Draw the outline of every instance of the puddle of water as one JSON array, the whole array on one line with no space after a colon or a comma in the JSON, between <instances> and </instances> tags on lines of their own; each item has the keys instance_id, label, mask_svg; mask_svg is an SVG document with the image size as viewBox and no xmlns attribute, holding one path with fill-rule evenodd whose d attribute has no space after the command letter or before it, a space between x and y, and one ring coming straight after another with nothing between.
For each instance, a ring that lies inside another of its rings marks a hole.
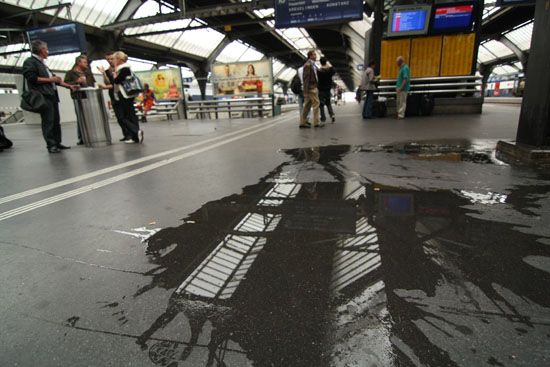
<instances>
[{"instance_id":1,"label":"puddle of water","mask_svg":"<svg viewBox=\"0 0 550 367\"><path fill-rule=\"evenodd\" d=\"M380 185L345 169L340 162L347 154L369 154L356 147L336 146L284 151L291 158L254 185L245 187L242 192L206 204L186 218L180 227L162 229L147 239L147 254L157 267L152 273L152 281L137 291L134 297L140 297L154 288L173 289L169 302L158 311L156 320L138 337L138 343L156 365L194 365L198 361L207 366L346 366L373 365L396 366L422 365L439 366L471 366L493 361L514 361L529 365L541 365L550 359L550 298L549 247L537 241L539 237L518 232L513 225L474 218L467 207L472 201L504 205L508 197L492 193L485 195L459 190L420 191ZM151 339L173 323L178 315L184 315L187 339L180 342L156 342ZM524 187L507 196L518 202L528 202L532 188ZM550 192L550 186L535 188L537 194Z\"/></svg>"}]
</instances>

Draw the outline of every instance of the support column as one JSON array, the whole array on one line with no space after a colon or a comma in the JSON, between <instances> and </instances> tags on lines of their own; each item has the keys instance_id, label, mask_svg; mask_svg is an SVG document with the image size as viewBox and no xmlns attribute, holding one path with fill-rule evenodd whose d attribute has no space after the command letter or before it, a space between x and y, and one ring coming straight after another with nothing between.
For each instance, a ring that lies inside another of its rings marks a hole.
<instances>
[{"instance_id":1,"label":"support column","mask_svg":"<svg viewBox=\"0 0 550 367\"><path fill-rule=\"evenodd\" d=\"M201 94L201 100L205 100L206 98L206 91L207 79L209 70L209 66L208 64L203 62L204 63L202 63L198 65L189 65L191 68L198 83Z\"/></svg>"},{"instance_id":2,"label":"support column","mask_svg":"<svg viewBox=\"0 0 550 367\"><path fill-rule=\"evenodd\" d=\"M536 0L535 16L528 69L525 92L523 98L517 135L516 139L518 143L529 145L536 147L550 146L550 35L549 31L550 27L550 0Z\"/></svg>"},{"instance_id":3,"label":"support column","mask_svg":"<svg viewBox=\"0 0 550 367\"><path fill-rule=\"evenodd\" d=\"M369 45L369 60L374 60L376 64L375 70L375 74L378 75L380 74L381 57L381 45L384 25L383 24L383 19L384 15L383 11L384 7L384 0L376 0L375 5L375 16L374 21L372 25L372 31L371 35L372 39L371 43Z\"/></svg>"},{"instance_id":4,"label":"support column","mask_svg":"<svg viewBox=\"0 0 550 367\"><path fill-rule=\"evenodd\" d=\"M535 16L527 76L516 139L516 145L501 141L497 144L497 157L508 162L520 162L524 164L539 166L539 165L550 166L550 62L550 35L548 31L550 27L550 0L536 0Z\"/></svg>"}]
</instances>

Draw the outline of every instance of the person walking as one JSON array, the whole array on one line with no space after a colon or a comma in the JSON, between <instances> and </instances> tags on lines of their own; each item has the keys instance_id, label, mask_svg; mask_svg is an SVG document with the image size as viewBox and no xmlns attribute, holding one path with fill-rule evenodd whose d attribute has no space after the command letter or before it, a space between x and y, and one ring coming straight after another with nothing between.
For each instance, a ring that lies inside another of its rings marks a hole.
<instances>
[{"instance_id":1,"label":"person walking","mask_svg":"<svg viewBox=\"0 0 550 367\"><path fill-rule=\"evenodd\" d=\"M59 98L57 90L57 85L70 89L73 91L79 87L65 83L60 77L53 74L45 64L45 60L48 58L49 52L46 42L39 40L34 40L31 44L31 51L32 55L23 62L23 75L29 90L33 90L38 92L43 95L46 102L46 107L40 111L42 131L48 153L58 153L64 149L69 149L71 148L62 144L62 136L60 123L59 104Z\"/></svg>"},{"instance_id":2,"label":"person walking","mask_svg":"<svg viewBox=\"0 0 550 367\"><path fill-rule=\"evenodd\" d=\"M396 83L396 97L397 119L404 119L405 117L406 106L408 93L410 90L410 73L409 66L404 62L404 58L400 56L396 59L396 63L399 68Z\"/></svg>"},{"instance_id":3,"label":"person walking","mask_svg":"<svg viewBox=\"0 0 550 367\"><path fill-rule=\"evenodd\" d=\"M81 87L93 87L95 84L95 79L93 75L89 70L88 57L82 54L76 57L74 67L65 75L64 81L69 84L78 85ZM82 137L83 121L75 104L75 112L77 119L77 136L78 138L77 145L82 145L83 143ZM86 98L84 94L77 91L71 91L71 99L76 100Z\"/></svg>"},{"instance_id":4,"label":"person walking","mask_svg":"<svg viewBox=\"0 0 550 367\"><path fill-rule=\"evenodd\" d=\"M320 120L325 123L326 117L324 109L325 105L327 107L327 111L329 114L333 124L335 121L335 115L331 103L331 90L333 83L333 77L336 73L334 67L329 63L325 57L320 58L321 67L318 71L319 98L320 102Z\"/></svg>"},{"instance_id":5,"label":"person walking","mask_svg":"<svg viewBox=\"0 0 550 367\"><path fill-rule=\"evenodd\" d=\"M105 54L105 58L109 65L109 69L106 69L102 66L98 66L98 71L102 73L104 82L108 91L109 96L111 101L111 105L116 118L119 125L122 131L123 137L118 141L123 141L130 140L130 134L123 122L120 113L120 108L116 105L120 102L115 98L114 87L114 81L113 72L115 71L114 58L114 52L108 52Z\"/></svg>"},{"instance_id":6,"label":"person walking","mask_svg":"<svg viewBox=\"0 0 550 367\"><path fill-rule=\"evenodd\" d=\"M376 84L375 86L376 79L374 71L375 63L373 60L369 62L368 66L363 74L360 89L366 92L366 98L363 106L363 110L362 115L363 119L370 119L374 118L373 112L374 92L376 89Z\"/></svg>"},{"instance_id":7,"label":"person walking","mask_svg":"<svg viewBox=\"0 0 550 367\"><path fill-rule=\"evenodd\" d=\"M323 127L325 123L320 124L319 112L320 103L318 93L317 66L316 68L315 62L317 58L316 52L314 50L310 50L307 55L308 59L304 65L303 72L303 82L304 106L301 117L300 128L309 128L307 121L307 117L311 109L313 109L313 127Z\"/></svg>"},{"instance_id":8,"label":"person walking","mask_svg":"<svg viewBox=\"0 0 550 367\"><path fill-rule=\"evenodd\" d=\"M128 77L132 76L132 72L129 64L127 63L128 57L125 53L121 51L114 52L114 60L115 70L113 74L114 80L114 95L118 102L116 105L119 110L122 122L128 131L129 139L123 141L128 144L135 143L143 143L144 137L144 132L139 127L139 121L135 111L134 102L134 96L129 96L122 86L122 82Z\"/></svg>"}]
</instances>

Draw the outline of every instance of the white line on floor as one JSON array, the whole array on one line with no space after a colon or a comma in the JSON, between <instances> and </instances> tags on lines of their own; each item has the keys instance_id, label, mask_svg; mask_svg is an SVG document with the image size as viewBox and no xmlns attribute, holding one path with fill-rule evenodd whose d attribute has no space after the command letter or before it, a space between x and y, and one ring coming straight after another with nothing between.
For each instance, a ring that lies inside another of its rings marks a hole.
<instances>
[{"instance_id":1,"label":"white line on floor","mask_svg":"<svg viewBox=\"0 0 550 367\"><path fill-rule=\"evenodd\" d=\"M2 221L60 201L80 195L118 182L138 175L167 165L219 147L241 139L257 133L271 128L288 119L288 117L274 121L265 126L265 124L260 127L256 126L256 129L246 132L241 134L223 141L169 158L145 166L116 176L87 185L77 189L72 190L41 200L1 213L0 214L0 221Z\"/></svg>"},{"instance_id":2,"label":"white line on floor","mask_svg":"<svg viewBox=\"0 0 550 367\"><path fill-rule=\"evenodd\" d=\"M0 204L6 203L64 186L85 180L138 164L193 148L205 144L229 137L240 133L258 128L259 124L245 128L219 136L211 138L186 146L158 153L130 161L95 171L82 175L63 180L11 195L0 198ZM275 120L269 123L276 123L288 117L286 116ZM263 126L266 124L263 124L259 126Z\"/></svg>"}]
</instances>

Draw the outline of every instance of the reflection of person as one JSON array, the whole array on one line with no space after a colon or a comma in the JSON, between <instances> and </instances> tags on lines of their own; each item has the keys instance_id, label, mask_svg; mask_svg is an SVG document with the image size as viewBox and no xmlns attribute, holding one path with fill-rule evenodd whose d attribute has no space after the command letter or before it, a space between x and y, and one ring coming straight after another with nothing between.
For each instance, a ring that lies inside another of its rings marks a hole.
<instances>
[{"instance_id":1,"label":"reflection of person","mask_svg":"<svg viewBox=\"0 0 550 367\"><path fill-rule=\"evenodd\" d=\"M119 101L115 99L114 92L114 80L113 73L115 69L114 62L114 52L108 52L104 55L106 59L109 64L109 68L105 69L101 66L98 67L98 69L103 75L104 83L106 84L111 102L112 108L118 123L122 130L123 138L119 141L124 141L130 139L128 131L121 118L119 111L120 110L116 105Z\"/></svg>"},{"instance_id":2,"label":"reflection of person","mask_svg":"<svg viewBox=\"0 0 550 367\"><path fill-rule=\"evenodd\" d=\"M95 84L95 79L89 68L88 57L82 54L76 57L74 67L65 75L64 81L69 84L77 84L81 87L93 87ZM77 145L82 145L83 143L82 138L83 120L75 103L75 112L77 119L77 132L78 140ZM76 100L86 98L84 94L72 90L71 95L71 99Z\"/></svg>"},{"instance_id":3,"label":"reflection of person","mask_svg":"<svg viewBox=\"0 0 550 367\"><path fill-rule=\"evenodd\" d=\"M114 53L114 58L115 72L113 73L114 79L115 97L118 101L117 105L123 123L127 128L129 135L129 139L125 140L125 143L142 143L144 138L144 133L139 127L139 123L134 106L134 98L127 95L124 89L121 85L126 78L132 75L132 72L128 63L127 64L128 57L124 52L118 51Z\"/></svg>"},{"instance_id":4,"label":"reflection of person","mask_svg":"<svg viewBox=\"0 0 550 367\"><path fill-rule=\"evenodd\" d=\"M240 91L245 93L249 92L253 92L262 93L263 84L256 74L254 66L252 64L248 64L247 69L247 73L244 80L240 83L239 88Z\"/></svg>"},{"instance_id":5,"label":"reflection of person","mask_svg":"<svg viewBox=\"0 0 550 367\"><path fill-rule=\"evenodd\" d=\"M333 77L335 74L335 70L333 66L328 63L326 57L321 57L320 61L321 67L318 71L319 91L321 122L326 121L326 118L324 109L325 105L333 123L335 122L335 115L331 103L331 90L333 82Z\"/></svg>"},{"instance_id":6,"label":"reflection of person","mask_svg":"<svg viewBox=\"0 0 550 367\"><path fill-rule=\"evenodd\" d=\"M237 84L235 80L233 80L233 76L231 72L230 67L228 64L224 64L224 76L220 78L221 80L218 84L218 93L220 94L227 95L231 95L235 94L236 90L238 91Z\"/></svg>"},{"instance_id":7,"label":"reflection of person","mask_svg":"<svg viewBox=\"0 0 550 367\"><path fill-rule=\"evenodd\" d=\"M143 111L142 122L147 122L146 116L148 112L148 110L149 112L154 104L155 104L156 100L153 90L149 88L149 84L145 83L144 85L144 89L142 93L142 101L141 106Z\"/></svg>"},{"instance_id":8,"label":"reflection of person","mask_svg":"<svg viewBox=\"0 0 550 367\"><path fill-rule=\"evenodd\" d=\"M48 152L53 153L59 153L61 149L68 149L69 147L62 145L62 141L59 110L59 98L57 90L57 84L75 91L78 86L72 86L66 83L59 77L52 73L46 65L45 62L49 54L47 44L40 40L36 40L31 43L31 49L32 55L24 61L23 68L23 75L28 86L28 90L33 90L38 92L43 95L46 102L46 107L40 112L42 129L43 136L46 142Z\"/></svg>"},{"instance_id":9,"label":"reflection of person","mask_svg":"<svg viewBox=\"0 0 550 367\"><path fill-rule=\"evenodd\" d=\"M317 56L315 50L310 50L307 55L308 59L304 65L303 72L303 82L304 106L301 117L301 121L300 128L307 128L307 117L311 109L313 109L313 123L314 127L322 127L325 125L319 123L319 109L320 103L318 95L318 84L316 67L315 63Z\"/></svg>"},{"instance_id":10,"label":"reflection of person","mask_svg":"<svg viewBox=\"0 0 550 367\"><path fill-rule=\"evenodd\" d=\"M399 71L397 76L396 85L396 90L397 100L396 104L397 110L397 118L402 119L405 117L406 105L408 93L410 89L410 71L408 65L404 63L404 58L401 56L399 56L396 61L397 66L399 67Z\"/></svg>"}]
</instances>

